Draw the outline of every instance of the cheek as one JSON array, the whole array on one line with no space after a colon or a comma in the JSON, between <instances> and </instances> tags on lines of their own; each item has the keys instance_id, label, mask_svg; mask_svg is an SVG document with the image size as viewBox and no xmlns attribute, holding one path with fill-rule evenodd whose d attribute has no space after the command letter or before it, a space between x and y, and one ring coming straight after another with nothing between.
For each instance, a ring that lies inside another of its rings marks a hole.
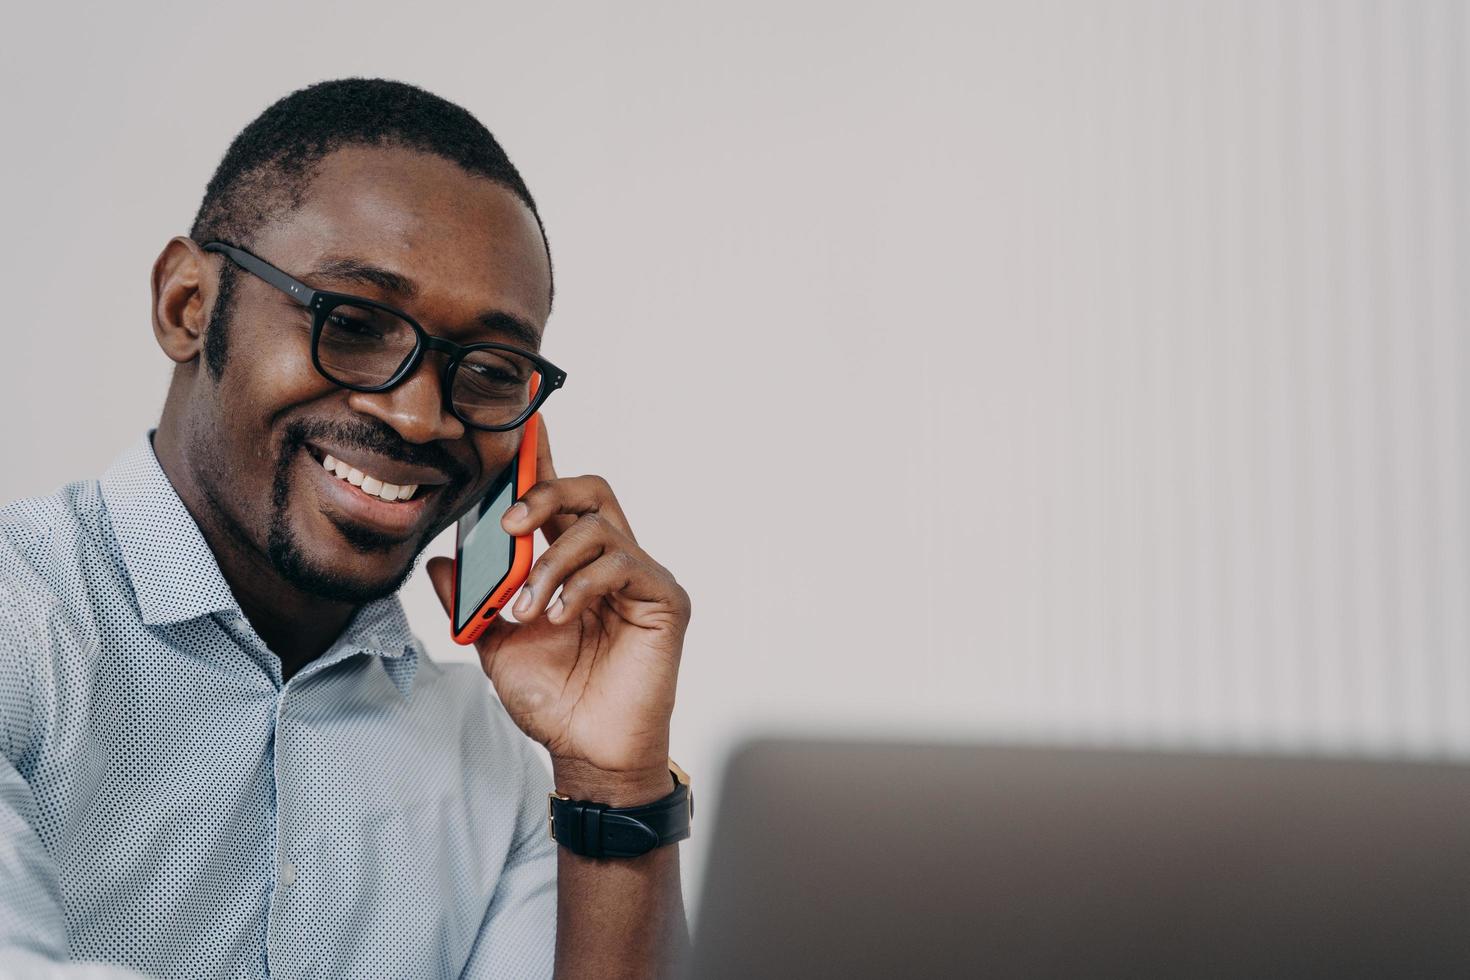
<instances>
[{"instance_id":1,"label":"cheek","mask_svg":"<svg viewBox=\"0 0 1470 980\"><path fill-rule=\"evenodd\" d=\"M311 363L307 334L284 325L263 330L241 330L231 337L230 355L219 388L219 436L231 459L238 461L233 477L255 489L266 485L273 479L281 448L283 420L297 407L343 391L320 375Z\"/></svg>"},{"instance_id":2,"label":"cheek","mask_svg":"<svg viewBox=\"0 0 1470 980\"><path fill-rule=\"evenodd\" d=\"M479 469L474 483L464 488L459 497L446 505L446 521L451 521L466 510L485 493L491 481L505 469L517 457L522 429L511 432L492 432L478 433L472 437Z\"/></svg>"},{"instance_id":3,"label":"cheek","mask_svg":"<svg viewBox=\"0 0 1470 980\"><path fill-rule=\"evenodd\" d=\"M524 428L509 432L494 432L478 433L475 439L478 457L481 468L481 482L487 482L499 473L517 457Z\"/></svg>"},{"instance_id":4,"label":"cheek","mask_svg":"<svg viewBox=\"0 0 1470 980\"><path fill-rule=\"evenodd\" d=\"M299 337L290 327L281 327L274 330L251 332L249 345L232 346L231 357L222 380L222 401L229 421L249 427L268 422L292 407L341 389L320 375L311 363L309 342L304 330Z\"/></svg>"}]
</instances>

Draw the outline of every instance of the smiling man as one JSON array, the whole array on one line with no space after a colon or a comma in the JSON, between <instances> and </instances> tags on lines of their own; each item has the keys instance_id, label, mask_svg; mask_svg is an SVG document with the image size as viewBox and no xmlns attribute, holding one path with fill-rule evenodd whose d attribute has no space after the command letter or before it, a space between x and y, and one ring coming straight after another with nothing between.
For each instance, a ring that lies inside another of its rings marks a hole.
<instances>
[{"instance_id":1,"label":"smiling man","mask_svg":"<svg viewBox=\"0 0 1470 980\"><path fill-rule=\"evenodd\" d=\"M532 195L493 137L465 110L405 83L351 78L308 86L273 105L237 136L209 185L189 237L170 239L152 268L152 322L159 347L176 364L160 421L101 476L0 510L0 976L612 978L663 974L687 943L675 842L688 836L689 792L668 756L669 724L690 599L671 574L641 549L609 485L599 476L557 477L544 424L538 442L538 483L501 520L506 531L547 539L514 608L520 623L497 620L478 642L480 665L436 664L408 628L397 593L427 543L477 501L514 458L534 401L529 382L560 372L540 351L553 297L550 256ZM384 317L370 364L346 361L331 331L358 329L347 316L328 323L298 296L293 281ZM518 381L515 410L491 416L468 387L492 357ZM447 609L452 563L434 558L426 569ZM533 739L550 750L550 775L534 752Z\"/></svg>"}]
</instances>

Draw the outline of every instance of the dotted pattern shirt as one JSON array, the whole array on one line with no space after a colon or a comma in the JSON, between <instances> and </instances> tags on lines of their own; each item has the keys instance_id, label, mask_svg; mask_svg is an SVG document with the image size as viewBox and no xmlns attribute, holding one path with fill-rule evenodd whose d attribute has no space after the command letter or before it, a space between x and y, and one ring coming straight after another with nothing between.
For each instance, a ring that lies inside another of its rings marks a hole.
<instances>
[{"instance_id":1,"label":"dotted pattern shirt","mask_svg":"<svg viewBox=\"0 0 1470 980\"><path fill-rule=\"evenodd\" d=\"M435 663L412 634L396 594L363 606L331 649L283 683L279 661L246 621L201 533L157 462L148 433L101 477L0 508L0 977L73 978L532 978L552 976L557 858L545 824L550 775L529 739L511 722L478 665Z\"/></svg>"}]
</instances>

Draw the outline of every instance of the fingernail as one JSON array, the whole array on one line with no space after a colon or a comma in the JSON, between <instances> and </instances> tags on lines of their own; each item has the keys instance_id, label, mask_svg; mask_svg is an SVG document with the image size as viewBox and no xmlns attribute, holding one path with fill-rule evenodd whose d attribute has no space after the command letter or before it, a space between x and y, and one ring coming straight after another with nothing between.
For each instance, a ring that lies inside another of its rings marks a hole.
<instances>
[{"instance_id":1,"label":"fingernail","mask_svg":"<svg viewBox=\"0 0 1470 980\"><path fill-rule=\"evenodd\" d=\"M561 618L565 608L562 598L558 596L552 603L547 612L549 618L554 620Z\"/></svg>"},{"instance_id":2,"label":"fingernail","mask_svg":"<svg viewBox=\"0 0 1470 980\"><path fill-rule=\"evenodd\" d=\"M527 506L522 502L517 502L506 511L504 518L509 520L514 523L518 523L526 517L528 512Z\"/></svg>"},{"instance_id":3,"label":"fingernail","mask_svg":"<svg viewBox=\"0 0 1470 980\"><path fill-rule=\"evenodd\" d=\"M515 612L519 615L523 615L530 609L532 602L532 588L528 585L523 587L520 594L513 607Z\"/></svg>"}]
</instances>

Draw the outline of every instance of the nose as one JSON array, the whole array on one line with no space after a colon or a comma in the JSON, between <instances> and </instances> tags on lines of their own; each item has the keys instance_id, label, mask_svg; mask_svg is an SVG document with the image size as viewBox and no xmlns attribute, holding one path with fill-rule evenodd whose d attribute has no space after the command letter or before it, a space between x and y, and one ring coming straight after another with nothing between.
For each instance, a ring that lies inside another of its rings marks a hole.
<instances>
[{"instance_id":1,"label":"nose","mask_svg":"<svg viewBox=\"0 0 1470 980\"><path fill-rule=\"evenodd\" d=\"M466 428L462 422L446 409L442 390L444 356L431 352L426 354L411 374L396 386L384 392L349 392L348 403L350 408L379 419L392 427L407 441L413 443L426 443L442 439L459 439L465 434Z\"/></svg>"}]
</instances>

